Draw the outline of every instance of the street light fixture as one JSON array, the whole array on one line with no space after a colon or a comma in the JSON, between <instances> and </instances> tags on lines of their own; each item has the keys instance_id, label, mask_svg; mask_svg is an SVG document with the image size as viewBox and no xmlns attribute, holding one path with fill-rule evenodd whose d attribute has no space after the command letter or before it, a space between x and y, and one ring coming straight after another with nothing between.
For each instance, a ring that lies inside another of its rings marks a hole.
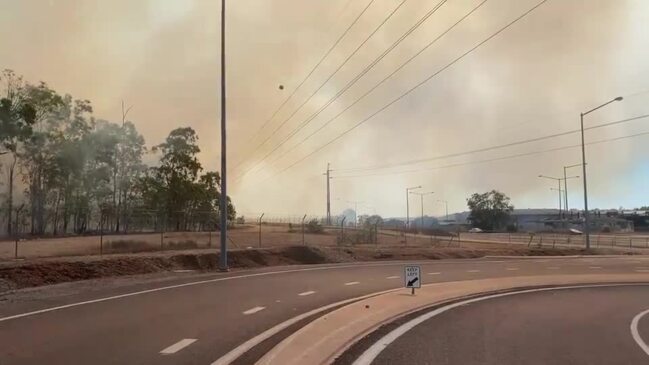
<instances>
[{"instance_id":1,"label":"street light fixture","mask_svg":"<svg viewBox=\"0 0 649 365\"><path fill-rule=\"evenodd\" d=\"M565 166L563 167L564 179L564 205L565 209L564 211L564 215L568 212L569 212L568 200L567 173L567 169L581 166L581 164L572 164L574 165Z\"/></svg>"},{"instance_id":2,"label":"street light fixture","mask_svg":"<svg viewBox=\"0 0 649 365\"><path fill-rule=\"evenodd\" d=\"M584 203L584 231L586 239L586 249L590 249L590 232L589 221L588 202L587 183L586 160L585 146L584 127L584 116L593 112L607 105L617 101L622 101L623 97L619 96L588 111L580 114L581 138L582 160L583 181Z\"/></svg>"},{"instance_id":3,"label":"street light fixture","mask_svg":"<svg viewBox=\"0 0 649 365\"><path fill-rule=\"evenodd\" d=\"M418 186L406 188L406 195L407 211L406 228L409 228L409 192L412 190L420 189L421 187L421 185Z\"/></svg>"},{"instance_id":4,"label":"street light fixture","mask_svg":"<svg viewBox=\"0 0 649 365\"><path fill-rule=\"evenodd\" d=\"M227 250L227 218L228 214L227 207L227 170L226 166L227 160L226 155L227 151L226 144L226 82L225 33L226 29L225 24L225 4L226 0L221 0L221 83L220 87L221 119L220 123L221 131L221 194L219 214L220 214L220 250L218 267L220 271L228 271Z\"/></svg>"},{"instance_id":5,"label":"street light fixture","mask_svg":"<svg viewBox=\"0 0 649 365\"><path fill-rule=\"evenodd\" d=\"M561 178L552 177L543 175L539 174L541 175L538 175L539 178L543 178L557 181L559 190L561 189ZM559 219L561 216L562 207L561 198L561 194L559 194Z\"/></svg>"},{"instance_id":6,"label":"street light fixture","mask_svg":"<svg viewBox=\"0 0 649 365\"><path fill-rule=\"evenodd\" d=\"M419 195L421 200L421 227L423 230L424 222L424 216L423 201L423 197L426 195L434 194L434 192L430 191L432 192L419 193L421 192L409 192L412 194Z\"/></svg>"},{"instance_id":7,"label":"street light fixture","mask_svg":"<svg viewBox=\"0 0 649 365\"><path fill-rule=\"evenodd\" d=\"M444 200L437 200L437 202L441 202L445 204L446 221L447 225L448 223L448 219L449 221L448 214L448 201Z\"/></svg>"}]
</instances>

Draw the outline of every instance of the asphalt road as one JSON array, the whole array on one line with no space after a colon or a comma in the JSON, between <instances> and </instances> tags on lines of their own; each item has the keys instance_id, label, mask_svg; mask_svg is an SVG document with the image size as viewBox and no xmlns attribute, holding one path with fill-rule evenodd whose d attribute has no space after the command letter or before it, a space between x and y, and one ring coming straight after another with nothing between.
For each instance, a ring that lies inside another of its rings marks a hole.
<instances>
[{"instance_id":1,"label":"asphalt road","mask_svg":"<svg viewBox=\"0 0 649 365\"><path fill-rule=\"evenodd\" d=\"M630 325L635 316L649 308L649 286L618 286L544 291L506 296L477 302L455 308L431 318L416 326L385 348L372 364L381 365L386 364L489 364L649 364L649 355L645 353L632 336ZM649 340L649 315L640 320L638 330L643 339Z\"/></svg>"},{"instance_id":2,"label":"asphalt road","mask_svg":"<svg viewBox=\"0 0 649 365\"><path fill-rule=\"evenodd\" d=\"M402 287L403 263L383 263L278 268L223 274L200 275L182 274L163 282L139 283L115 286L101 280L92 290L35 300L0 300L0 364L210 364L240 344L263 331L294 316L331 303L387 289ZM528 259L494 259L430 261L421 263L424 283L494 277L564 274L649 272L649 258L623 257L617 258ZM50 310L60 305L72 305L65 308ZM39 309L46 312L28 314Z\"/></svg>"}]
</instances>

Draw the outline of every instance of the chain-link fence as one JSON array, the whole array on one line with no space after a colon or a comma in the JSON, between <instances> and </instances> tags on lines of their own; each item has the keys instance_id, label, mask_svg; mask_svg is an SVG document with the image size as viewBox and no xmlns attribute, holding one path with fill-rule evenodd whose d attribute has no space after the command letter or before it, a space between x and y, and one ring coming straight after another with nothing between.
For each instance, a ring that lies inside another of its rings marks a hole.
<instances>
[{"instance_id":1,"label":"chain-link fence","mask_svg":"<svg viewBox=\"0 0 649 365\"><path fill-rule=\"evenodd\" d=\"M284 215L249 214L241 216L231 223L228 233L228 246L233 249L268 248L295 245L307 245L323 247L342 247L359 245L383 247L462 247L473 244L481 244L556 247L585 247L584 236L554 233L472 233L429 228L420 230L415 228L405 229L404 224L364 223L349 222L343 217L332 217L332 225L327 225L327 219L321 216L303 215L288 216ZM82 234L53 235L36 237L24 232L0 241L0 260L42 257L94 255L200 249L218 249L220 238L216 215L196 212L191 215L177 216L162 216L148 212L141 212L119 222L108 217L101 218ZM612 247L642 249L649 248L649 234L591 234L591 247Z\"/></svg>"}]
</instances>

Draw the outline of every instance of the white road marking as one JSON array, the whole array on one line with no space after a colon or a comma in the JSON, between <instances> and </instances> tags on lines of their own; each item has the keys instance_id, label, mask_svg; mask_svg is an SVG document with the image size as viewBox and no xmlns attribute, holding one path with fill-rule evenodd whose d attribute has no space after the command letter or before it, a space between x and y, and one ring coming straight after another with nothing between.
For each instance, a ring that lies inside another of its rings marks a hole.
<instances>
[{"instance_id":1,"label":"white road marking","mask_svg":"<svg viewBox=\"0 0 649 365\"><path fill-rule=\"evenodd\" d=\"M440 272L432 272L428 273L428 275L439 275L442 273Z\"/></svg>"},{"instance_id":2,"label":"white road marking","mask_svg":"<svg viewBox=\"0 0 649 365\"><path fill-rule=\"evenodd\" d=\"M474 269L472 270L467 270L468 273L475 273L480 272L480 270L476 270Z\"/></svg>"},{"instance_id":3,"label":"white road marking","mask_svg":"<svg viewBox=\"0 0 649 365\"><path fill-rule=\"evenodd\" d=\"M649 345L643 341L639 333L638 329L638 325L643 316L649 313L649 309L648 309L636 315L633 319L630 326L632 336L635 341L646 354L649 355Z\"/></svg>"},{"instance_id":4,"label":"white road marking","mask_svg":"<svg viewBox=\"0 0 649 365\"><path fill-rule=\"evenodd\" d=\"M313 291L307 291L305 292L299 293L298 296L306 296L311 295L317 292Z\"/></svg>"},{"instance_id":5,"label":"white road marking","mask_svg":"<svg viewBox=\"0 0 649 365\"><path fill-rule=\"evenodd\" d=\"M183 339L159 352L161 353L160 354L166 355L173 354L188 346L198 340L194 339Z\"/></svg>"},{"instance_id":6,"label":"white road marking","mask_svg":"<svg viewBox=\"0 0 649 365\"><path fill-rule=\"evenodd\" d=\"M354 282L348 282L343 285L348 286L360 284L360 282L356 281L352 281Z\"/></svg>"},{"instance_id":7,"label":"white road marking","mask_svg":"<svg viewBox=\"0 0 649 365\"><path fill-rule=\"evenodd\" d=\"M638 272L642 272L644 273L649 272L649 270L645 269L637 269L634 271Z\"/></svg>"},{"instance_id":8,"label":"white road marking","mask_svg":"<svg viewBox=\"0 0 649 365\"><path fill-rule=\"evenodd\" d=\"M416 326L438 315L458 307L473 303L490 299L520 294L555 290L559 290L600 287L610 287L640 285L648 285L646 284L604 284L600 285L587 285L544 288L532 289L495 294L470 299L454 303L438 308L413 319L403 324L381 338L370 347L354 361L353 365L371 365L379 354L392 343ZM639 316L646 314L646 311L633 318L637 328L636 318ZM632 323L632 333L633 331L633 321Z\"/></svg>"},{"instance_id":9,"label":"white road marking","mask_svg":"<svg viewBox=\"0 0 649 365\"><path fill-rule=\"evenodd\" d=\"M589 269L602 269L602 267L600 266L590 266Z\"/></svg>"},{"instance_id":10,"label":"white road marking","mask_svg":"<svg viewBox=\"0 0 649 365\"><path fill-rule=\"evenodd\" d=\"M194 272L197 270L175 270L172 272L177 273L185 273Z\"/></svg>"},{"instance_id":11,"label":"white road marking","mask_svg":"<svg viewBox=\"0 0 649 365\"><path fill-rule=\"evenodd\" d=\"M390 276L386 277L386 279L397 279L401 277L399 276Z\"/></svg>"},{"instance_id":12,"label":"white road marking","mask_svg":"<svg viewBox=\"0 0 649 365\"><path fill-rule=\"evenodd\" d=\"M406 263L412 263L409 261L394 261L396 262L384 263L357 264L326 266L274 271L223 277L167 286L133 292L112 296L72 303L18 314L4 317L0 317L0 322L41 314L64 309L85 305L120 299L140 295L179 288L225 281L255 277L266 276L290 273L351 268L375 267L394 266L401 266ZM446 264L456 264L459 262L453 261L448 262L435 262L435 265ZM426 264L432 264L429 262L420 262L415 263ZM488 263L491 261L483 261L480 263Z\"/></svg>"},{"instance_id":13,"label":"white road marking","mask_svg":"<svg viewBox=\"0 0 649 365\"><path fill-rule=\"evenodd\" d=\"M550 266L552 267L548 267L545 269L552 270L557 270L561 268L554 266Z\"/></svg>"},{"instance_id":14,"label":"white road marking","mask_svg":"<svg viewBox=\"0 0 649 365\"><path fill-rule=\"evenodd\" d=\"M0 322L12 320L21 318L80 306L125 298L140 295L152 293L185 287L207 284L218 282L264 276L301 272L328 270L353 268L400 266L414 263L410 261L393 261L395 262L383 263L357 264L340 265L324 266L266 272L229 276L197 281L155 288L112 296L99 298L85 301L71 303L59 306L51 307L4 317L0 317ZM451 261L443 262L418 261L414 262L423 265L453 265L469 263L473 265L473 261L459 262L451 259ZM480 261L480 263L490 263L493 261ZM440 273L430 273L428 274L435 275Z\"/></svg>"},{"instance_id":15,"label":"white road marking","mask_svg":"<svg viewBox=\"0 0 649 365\"><path fill-rule=\"evenodd\" d=\"M257 307L252 308L243 312L244 315L248 315L256 313L265 309L266 307L261 306L257 306Z\"/></svg>"},{"instance_id":16,"label":"white road marking","mask_svg":"<svg viewBox=\"0 0 649 365\"><path fill-rule=\"evenodd\" d=\"M228 365L230 364L252 348L283 330L304 319L336 307L348 304L353 302L388 293L403 290L400 288L396 289L391 289L344 300L324 306L296 316L277 325L246 341L221 357L212 363L211 365Z\"/></svg>"},{"instance_id":17,"label":"white road marking","mask_svg":"<svg viewBox=\"0 0 649 365\"><path fill-rule=\"evenodd\" d=\"M509 271L515 271L520 269L518 268L513 267L509 267L505 269Z\"/></svg>"}]
</instances>

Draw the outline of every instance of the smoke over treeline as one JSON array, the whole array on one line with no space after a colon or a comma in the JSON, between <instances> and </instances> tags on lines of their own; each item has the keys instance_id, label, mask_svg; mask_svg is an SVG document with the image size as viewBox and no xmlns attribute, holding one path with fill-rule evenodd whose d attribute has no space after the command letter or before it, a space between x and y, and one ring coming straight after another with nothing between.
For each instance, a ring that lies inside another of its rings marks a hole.
<instances>
[{"instance_id":1,"label":"smoke over treeline","mask_svg":"<svg viewBox=\"0 0 649 365\"><path fill-rule=\"evenodd\" d=\"M144 139L132 122L127 120L127 110L122 111L123 118L118 123L95 119L91 102L60 94L44 83L31 84L10 70L4 70L0 75L0 169L0 224L0 235L80 234L99 230L119 232L142 229L188 230L214 228L218 221L220 193L220 175L216 172L204 172L196 154L200 152L197 133L190 127L173 129L162 144L147 148ZM156 153L159 159L155 166L148 166L142 161L146 153ZM229 207L228 216L233 220L235 211L228 196Z\"/></svg>"}]
</instances>

